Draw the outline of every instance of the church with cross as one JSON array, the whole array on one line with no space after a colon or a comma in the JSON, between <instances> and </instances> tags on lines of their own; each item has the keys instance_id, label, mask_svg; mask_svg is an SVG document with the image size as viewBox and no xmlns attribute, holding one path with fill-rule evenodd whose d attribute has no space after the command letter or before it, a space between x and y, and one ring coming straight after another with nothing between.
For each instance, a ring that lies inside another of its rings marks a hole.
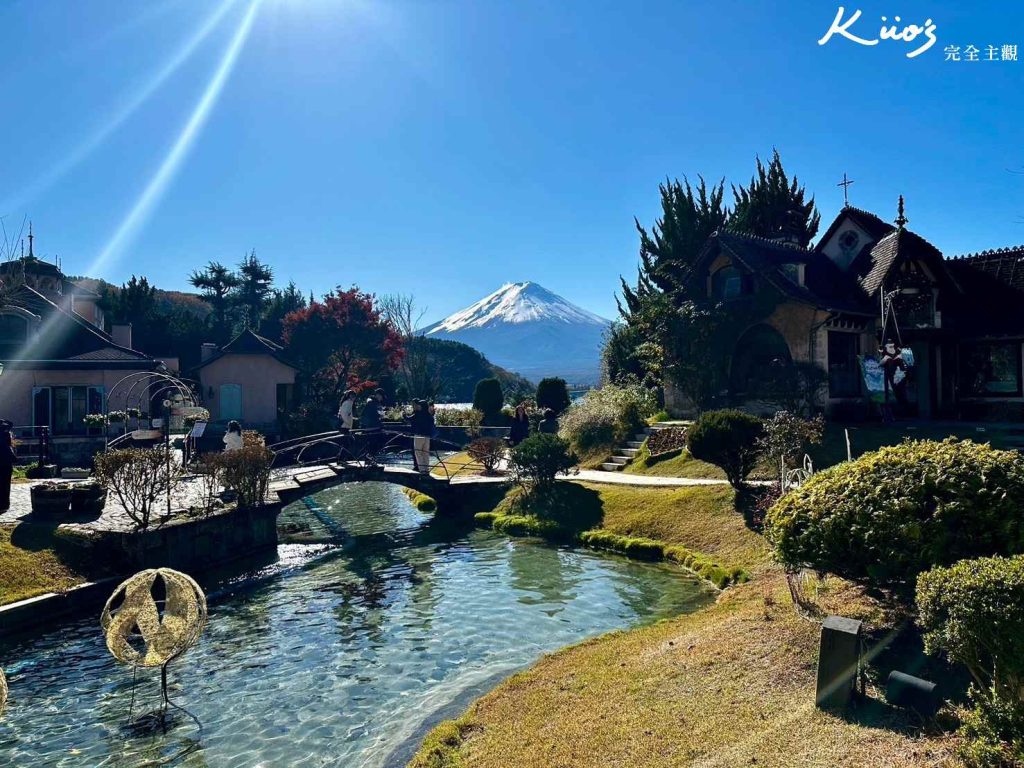
<instances>
[{"instance_id":1,"label":"church with cross","mask_svg":"<svg viewBox=\"0 0 1024 768\"><path fill-rule=\"evenodd\" d=\"M868 418L891 406L896 415L926 419L1003 420L1024 418L1024 370L1021 365L1024 342L1024 246L948 257L910 227L902 196L893 223L846 203L816 244L806 249L783 231L774 240L729 230L713 233L698 256L691 278L695 291L703 292L739 321L727 344L726 393L731 404L768 410L764 384L779 370L817 372L799 379L812 382L810 399L834 419ZM680 415L691 410L682 395L668 386L665 406ZM844 177L844 192L853 183Z\"/></svg>"}]
</instances>

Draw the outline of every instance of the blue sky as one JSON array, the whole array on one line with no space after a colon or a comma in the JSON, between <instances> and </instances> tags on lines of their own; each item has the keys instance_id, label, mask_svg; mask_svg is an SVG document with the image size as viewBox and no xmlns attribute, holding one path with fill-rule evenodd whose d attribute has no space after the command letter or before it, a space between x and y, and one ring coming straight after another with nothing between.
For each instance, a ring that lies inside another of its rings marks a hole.
<instances>
[{"instance_id":1,"label":"blue sky","mask_svg":"<svg viewBox=\"0 0 1024 768\"><path fill-rule=\"evenodd\" d=\"M212 259L234 264L251 248L274 267L279 279L318 293L354 283L369 291L414 293L431 320L466 305L507 281L533 280L598 313L612 316L618 275L635 270L637 242L631 219L650 224L658 210L657 183L668 175L749 180L756 153L767 157L774 146L815 196L827 223L843 203L837 180L850 173L852 203L892 219L898 194L905 194L910 226L950 254L1024 242L1024 149L1020 87L1024 81L1024 11L1004 2L959 3L894 0L846 5L864 13L851 32L877 38L882 16L937 25L935 46L912 60L905 53L918 46L888 39L868 48L838 37L819 47L840 6L832 2L610 2L606 0L263 0L250 14L250 0L237 0L221 13L215 0L6 0L0 5L1 89L6 113L0 124L0 214L10 235L26 216L34 221L40 254L61 257L66 270L120 281L144 273L160 287L185 289L188 271ZM946 62L944 46L1020 45L1019 62Z\"/></svg>"}]
</instances>

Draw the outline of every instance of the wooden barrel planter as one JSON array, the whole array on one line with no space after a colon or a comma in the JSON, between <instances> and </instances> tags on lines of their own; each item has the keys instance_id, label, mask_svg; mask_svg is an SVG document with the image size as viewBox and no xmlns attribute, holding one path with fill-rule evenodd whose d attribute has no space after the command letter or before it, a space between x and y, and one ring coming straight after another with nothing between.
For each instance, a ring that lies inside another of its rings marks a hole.
<instances>
[{"instance_id":1,"label":"wooden barrel planter","mask_svg":"<svg viewBox=\"0 0 1024 768\"><path fill-rule=\"evenodd\" d=\"M92 482L74 485L71 490L70 509L73 515L99 515L104 509L107 497L107 490L97 483Z\"/></svg>"},{"instance_id":2,"label":"wooden barrel planter","mask_svg":"<svg viewBox=\"0 0 1024 768\"><path fill-rule=\"evenodd\" d=\"M65 517L69 514L72 498L72 491L69 484L43 483L33 486L30 490L32 513L41 517Z\"/></svg>"}]
</instances>

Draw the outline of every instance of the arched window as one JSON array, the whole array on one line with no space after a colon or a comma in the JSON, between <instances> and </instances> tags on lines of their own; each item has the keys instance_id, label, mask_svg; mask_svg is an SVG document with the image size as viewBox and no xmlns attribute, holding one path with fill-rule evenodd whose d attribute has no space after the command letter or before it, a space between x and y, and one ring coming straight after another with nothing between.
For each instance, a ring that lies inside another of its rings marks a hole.
<instances>
[{"instance_id":1,"label":"arched window","mask_svg":"<svg viewBox=\"0 0 1024 768\"><path fill-rule=\"evenodd\" d=\"M747 330L737 341L732 361L730 375L730 391L733 396L754 396L763 390L765 382L775 371L790 364L792 360L789 348L785 340L778 331L766 324L758 324Z\"/></svg>"},{"instance_id":2,"label":"arched window","mask_svg":"<svg viewBox=\"0 0 1024 768\"><path fill-rule=\"evenodd\" d=\"M28 323L27 319L19 315L8 312L2 312L0 315L0 345L7 346L12 346L24 344L28 337Z\"/></svg>"},{"instance_id":3,"label":"arched window","mask_svg":"<svg viewBox=\"0 0 1024 768\"><path fill-rule=\"evenodd\" d=\"M716 271L712 276L711 286L713 298L724 300L735 298L752 292L752 285L751 278L732 265L728 265Z\"/></svg>"}]
</instances>

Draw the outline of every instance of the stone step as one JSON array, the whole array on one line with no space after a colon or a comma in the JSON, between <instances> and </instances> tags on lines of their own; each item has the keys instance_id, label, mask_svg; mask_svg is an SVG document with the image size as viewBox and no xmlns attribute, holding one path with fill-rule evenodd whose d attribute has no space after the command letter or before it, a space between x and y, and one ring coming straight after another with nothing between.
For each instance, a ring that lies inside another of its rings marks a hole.
<instances>
[{"instance_id":1,"label":"stone step","mask_svg":"<svg viewBox=\"0 0 1024 768\"><path fill-rule=\"evenodd\" d=\"M631 459L630 457L618 455L610 457L609 462L624 466L630 463Z\"/></svg>"},{"instance_id":2,"label":"stone step","mask_svg":"<svg viewBox=\"0 0 1024 768\"><path fill-rule=\"evenodd\" d=\"M626 456L632 459L636 457L639 452L639 448L619 448L617 451L617 455Z\"/></svg>"},{"instance_id":3,"label":"stone step","mask_svg":"<svg viewBox=\"0 0 1024 768\"><path fill-rule=\"evenodd\" d=\"M631 441L627 441L627 445L629 449L639 449L643 447L644 441L640 440L635 440Z\"/></svg>"},{"instance_id":4,"label":"stone step","mask_svg":"<svg viewBox=\"0 0 1024 768\"><path fill-rule=\"evenodd\" d=\"M609 462L601 464L601 469L604 471L619 471L625 466L620 464Z\"/></svg>"}]
</instances>

